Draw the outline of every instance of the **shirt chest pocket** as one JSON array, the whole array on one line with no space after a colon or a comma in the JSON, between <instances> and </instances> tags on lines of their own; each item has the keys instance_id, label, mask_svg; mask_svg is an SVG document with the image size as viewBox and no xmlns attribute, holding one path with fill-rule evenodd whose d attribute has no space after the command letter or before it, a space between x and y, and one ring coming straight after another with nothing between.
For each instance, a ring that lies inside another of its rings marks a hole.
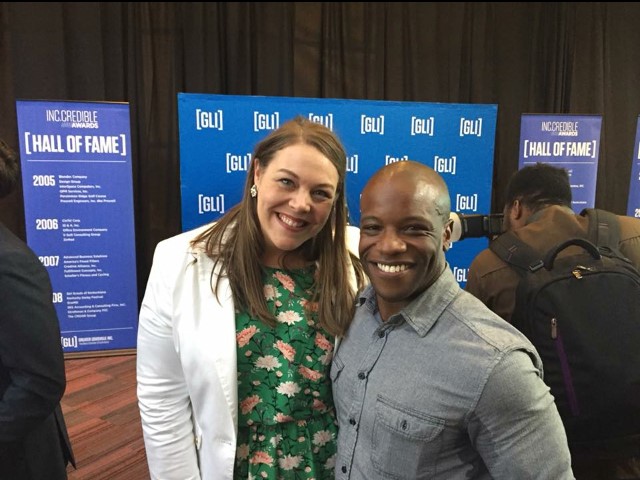
<instances>
[{"instance_id":1,"label":"shirt chest pocket","mask_svg":"<svg viewBox=\"0 0 640 480\"><path fill-rule=\"evenodd\" d=\"M375 419L372 434L372 464L384 477L398 479L426 479L435 473L436 463L442 444L442 433L445 424L443 420L414 410L408 407L399 405L387 399L380 397L376 400L375 413Z\"/></svg>"}]
</instances>

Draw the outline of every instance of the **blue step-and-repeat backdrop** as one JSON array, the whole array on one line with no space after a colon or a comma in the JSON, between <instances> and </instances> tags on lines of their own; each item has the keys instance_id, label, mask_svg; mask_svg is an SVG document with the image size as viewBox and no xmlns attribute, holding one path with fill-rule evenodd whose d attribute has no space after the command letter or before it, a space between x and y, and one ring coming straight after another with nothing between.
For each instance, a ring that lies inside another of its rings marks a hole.
<instances>
[{"instance_id":1,"label":"blue step-and-repeat backdrop","mask_svg":"<svg viewBox=\"0 0 640 480\"><path fill-rule=\"evenodd\" d=\"M359 195L368 178L381 167L392 162L411 160L422 162L442 174L450 189L453 212L465 214L490 213L497 105L403 102L196 94L178 94L182 216L183 230L188 230L217 219L240 200L254 146L272 130L297 115L301 115L326 126L335 132L344 143L347 153L347 201L352 225L359 225ZM487 246L488 238L467 238L454 244L446 256L460 284L464 286L469 265L476 254Z\"/></svg>"}]
</instances>

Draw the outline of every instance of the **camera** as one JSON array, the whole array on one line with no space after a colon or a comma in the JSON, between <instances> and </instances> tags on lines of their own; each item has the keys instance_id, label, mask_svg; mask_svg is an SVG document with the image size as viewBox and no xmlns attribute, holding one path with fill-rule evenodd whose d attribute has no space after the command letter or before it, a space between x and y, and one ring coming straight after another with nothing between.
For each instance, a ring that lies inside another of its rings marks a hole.
<instances>
[{"instance_id":1,"label":"camera","mask_svg":"<svg viewBox=\"0 0 640 480\"><path fill-rule=\"evenodd\" d=\"M452 235L451 242L462 240L465 238L480 237L485 237L492 238L503 233L503 214L462 214L452 212L449 219L453 220Z\"/></svg>"}]
</instances>

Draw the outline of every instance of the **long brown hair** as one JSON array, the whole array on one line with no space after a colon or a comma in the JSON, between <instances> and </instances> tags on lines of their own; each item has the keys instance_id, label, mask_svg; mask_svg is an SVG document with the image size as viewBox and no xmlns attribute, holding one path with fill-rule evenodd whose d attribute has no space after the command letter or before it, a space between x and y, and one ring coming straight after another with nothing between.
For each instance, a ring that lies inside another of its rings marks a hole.
<instances>
[{"instance_id":1,"label":"long brown hair","mask_svg":"<svg viewBox=\"0 0 640 480\"><path fill-rule=\"evenodd\" d=\"M263 291L261 258L264 251L264 240L259 223L255 198L250 197L250 189L253 184L256 161L263 170L269 165L276 153L286 147L298 144L305 144L314 147L331 161L338 171L339 176L334 206L327 222L318 234L301 245L296 251L309 261L315 261L318 266L315 289L311 302L319 302L319 324L331 334L340 335L345 333L352 319L357 291L364 284L364 274L359 260L347 250L345 237L348 218L345 193L346 153L339 139L330 129L299 116L282 125L257 144L247 176L241 201L231 209L219 220L192 241L193 246L202 245L205 251L214 261L214 271L218 268L229 279L236 310L246 310L252 317L257 318L270 325L275 325L275 318L268 308ZM220 277L217 276L212 286L217 298ZM350 279L355 276L357 289L352 288Z\"/></svg>"}]
</instances>

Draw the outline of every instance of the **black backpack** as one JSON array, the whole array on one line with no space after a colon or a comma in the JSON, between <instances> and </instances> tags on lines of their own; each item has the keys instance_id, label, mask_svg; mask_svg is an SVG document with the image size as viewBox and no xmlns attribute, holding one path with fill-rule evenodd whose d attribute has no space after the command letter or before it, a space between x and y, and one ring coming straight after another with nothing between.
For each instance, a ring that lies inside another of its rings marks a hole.
<instances>
[{"instance_id":1,"label":"black backpack","mask_svg":"<svg viewBox=\"0 0 640 480\"><path fill-rule=\"evenodd\" d=\"M628 259L618 251L619 229L617 216L604 210L586 209L581 213L589 217L589 239L573 238L554 247L541 258L534 250L509 231L490 242L490 249L519 272L521 278L517 287L515 309L512 316L512 324L527 336L537 349L543 361L544 379L554 397L572 447L605 444L640 434L640 275ZM574 248L561 257L557 255L568 247Z\"/></svg>"}]
</instances>

